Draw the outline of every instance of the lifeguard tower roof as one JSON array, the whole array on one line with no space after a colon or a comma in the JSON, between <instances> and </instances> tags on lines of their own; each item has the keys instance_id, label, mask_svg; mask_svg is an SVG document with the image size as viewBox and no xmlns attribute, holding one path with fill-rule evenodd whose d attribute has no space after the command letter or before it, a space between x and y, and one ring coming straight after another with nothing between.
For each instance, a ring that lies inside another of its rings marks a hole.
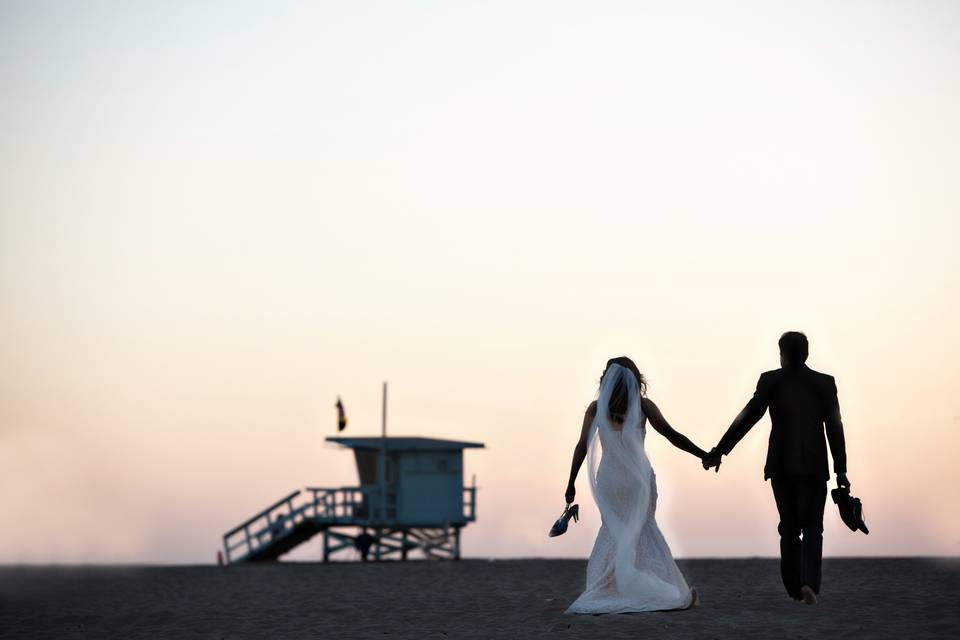
<instances>
[{"instance_id":1,"label":"lifeguard tower roof","mask_svg":"<svg viewBox=\"0 0 960 640\"><path fill-rule=\"evenodd\" d=\"M386 437L386 450L391 451L456 451L468 448L484 448L485 444L470 442L418 437ZM353 449L369 449L382 450L384 443L382 437L329 437L325 440Z\"/></svg>"}]
</instances>

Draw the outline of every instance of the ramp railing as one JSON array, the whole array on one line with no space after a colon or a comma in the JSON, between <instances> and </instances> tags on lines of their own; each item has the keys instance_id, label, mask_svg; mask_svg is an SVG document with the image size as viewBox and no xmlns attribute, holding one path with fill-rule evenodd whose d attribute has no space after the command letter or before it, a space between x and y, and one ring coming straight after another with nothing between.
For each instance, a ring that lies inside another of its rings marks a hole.
<instances>
[{"instance_id":1,"label":"ramp railing","mask_svg":"<svg viewBox=\"0 0 960 640\"><path fill-rule=\"evenodd\" d=\"M367 524L370 518L367 506L371 501L366 497L370 490L358 487L324 488L308 487L309 497L298 490L282 498L224 534L223 541L225 559L227 563L239 562L260 551L265 549L289 536L306 521L317 527L337 525Z\"/></svg>"},{"instance_id":2,"label":"ramp railing","mask_svg":"<svg viewBox=\"0 0 960 640\"><path fill-rule=\"evenodd\" d=\"M372 527L395 526L390 520L396 520L396 494L388 495L386 513L382 513L382 503L378 487L347 487L329 488L311 487L293 492L277 501L223 535L224 556L227 564L241 562L266 551L272 546L297 533L304 540L316 532L331 526L349 526ZM466 522L476 521L476 486L463 488L463 517Z\"/></svg>"},{"instance_id":3,"label":"ramp railing","mask_svg":"<svg viewBox=\"0 0 960 640\"><path fill-rule=\"evenodd\" d=\"M227 563L235 562L243 559L262 548L267 547L291 533L296 525L303 521L305 509L310 505L297 503L302 492L298 490L284 497L224 534L223 539L225 558Z\"/></svg>"}]
</instances>

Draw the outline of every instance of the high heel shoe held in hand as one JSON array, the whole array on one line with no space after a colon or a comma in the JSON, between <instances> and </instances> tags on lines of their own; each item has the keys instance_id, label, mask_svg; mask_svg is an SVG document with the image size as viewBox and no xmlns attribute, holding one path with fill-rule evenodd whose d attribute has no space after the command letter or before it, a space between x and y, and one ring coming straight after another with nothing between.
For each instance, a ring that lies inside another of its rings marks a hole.
<instances>
[{"instance_id":1,"label":"high heel shoe held in hand","mask_svg":"<svg viewBox=\"0 0 960 640\"><path fill-rule=\"evenodd\" d=\"M579 513L579 508L578 504L567 504L562 514L553 525L549 533L549 537L555 537L563 534L567 531L568 523L571 518L576 522L578 521Z\"/></svg>"}]
</instances>

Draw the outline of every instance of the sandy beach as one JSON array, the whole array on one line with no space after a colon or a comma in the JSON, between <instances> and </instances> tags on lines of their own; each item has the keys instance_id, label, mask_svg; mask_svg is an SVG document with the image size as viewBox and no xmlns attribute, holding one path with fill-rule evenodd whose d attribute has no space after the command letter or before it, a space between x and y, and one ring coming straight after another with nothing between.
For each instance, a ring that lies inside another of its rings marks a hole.
<instances>
[{"instance_id":1,"label":"sandy beach","mask_svg":"<svg viewBox=\"0 0 960 640\"><path fill-rule=\"evenodd\" d=\"M824 566L824 587L819 605L807 606L792 602L782 594L775 559L680 560L681 569L701 595L701 607L689 611L605 616L568 616L561 613L580 591L586 562L574 560L466 560L459 562L281 564L226 567L193 566L99 567L0 567L0 638L192 637L203 638L505 638L538 637L603 638L843 638L949 638L960 633L960 565L959 559L883 559L826 559Z\"/></svg>"}]
</instances>

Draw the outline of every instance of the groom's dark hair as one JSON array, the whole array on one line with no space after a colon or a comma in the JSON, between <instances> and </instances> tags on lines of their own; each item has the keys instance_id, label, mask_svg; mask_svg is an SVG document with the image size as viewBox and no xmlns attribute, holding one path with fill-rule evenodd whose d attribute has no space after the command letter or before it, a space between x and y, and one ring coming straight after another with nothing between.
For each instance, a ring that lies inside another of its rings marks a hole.
<instances>
[{"instance_id":1,"label":"groom's dark hair","mask_svg":"<svg viewBox=\"0 0 960 640\"><path fill-rule=\"evenodd\" d=\"M780 351L790 366L794 366L799 365L805 362L809 353L809 346L807 337L802 332L792 331L788 331L781 336L778 343Z\"/></svg>"}]
</instances>

